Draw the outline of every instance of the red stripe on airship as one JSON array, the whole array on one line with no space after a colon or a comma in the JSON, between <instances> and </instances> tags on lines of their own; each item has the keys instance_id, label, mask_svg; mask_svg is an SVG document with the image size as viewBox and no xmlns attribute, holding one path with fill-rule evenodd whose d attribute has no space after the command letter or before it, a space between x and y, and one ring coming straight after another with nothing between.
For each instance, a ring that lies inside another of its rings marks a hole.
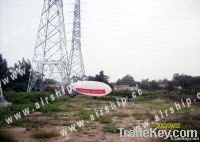
<instances>
[{"instance_id":1,"label":"red stripe on airship","mask_svg":"<svg viewBox=\"0 0 200 142\"><path fill-rule=\"evenodd\" d=\"M85 93L96 94L105 94L106 90L105 92L105 89L90 89L80 88L76 88L76 91L81 93Z\"/></svg>"}]
</instances>

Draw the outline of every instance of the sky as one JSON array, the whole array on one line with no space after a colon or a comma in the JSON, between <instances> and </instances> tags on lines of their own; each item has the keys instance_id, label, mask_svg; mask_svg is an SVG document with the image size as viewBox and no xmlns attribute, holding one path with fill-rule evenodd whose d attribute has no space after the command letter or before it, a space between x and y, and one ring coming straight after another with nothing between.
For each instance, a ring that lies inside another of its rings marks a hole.
<instances>
[{"instance_id":1,"label":"sky","mask_svg":"<svg viewBox=\"0 0 200 142\"><path fill-rule=\"evenodd\" d=\"M182 73L196 76L200 75L200 0L81 0L81 34L82 52L86 75L95 75L101 70L110 77L110 81L115 81L127 74L133 75L134 79L139 81L148 78L151 80L165 79L163 78L171 79L174 73ZM43 4L43 0L0 0L0 52L7 60L10 67L16 62L23 57L31 60L33 56L33 52ZM65 26L67 37L71 34L72 29L71 26L72 22L73 0L63 0L64 6L64 10Z\"/></svg>"}]
</instances>

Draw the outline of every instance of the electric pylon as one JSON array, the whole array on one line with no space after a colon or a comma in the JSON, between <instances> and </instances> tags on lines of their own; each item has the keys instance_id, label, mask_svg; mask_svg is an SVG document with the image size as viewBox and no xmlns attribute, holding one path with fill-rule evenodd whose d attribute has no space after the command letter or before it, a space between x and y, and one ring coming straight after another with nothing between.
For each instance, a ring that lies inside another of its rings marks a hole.
<instances>
[{"instance_id":1,"label":"electric pylon","mask_svg":"<svg viewBox=\"0 0 200 142\"><path fill-rule=\"evenodd\" d=\"M29 93L32 89L41 90L42 90L44 86L44 83L43 83L45 79L53 79L61 83L62 83L66 82L68 73L68 52L66 46L65 25L64 26L63 4L62 0L44 0L43 10L42 11L39 29L35 46L33 58L32 63L32 71L31 71L27 90Z\"/></svg>"},{"instance_id":2,"label":"electric pylon","mask_svg":"<svg viewBox=\"0 0 200 142\"><path fill-rule=\"evenodd\" d=\"M85 76L85 71L83 61L81 49L81 30L80 17L81 19L80 12L80 0L75 0L74 9L74 18L73 23L72 40L72 45L69 58L69 75L68 75L70 79L74 78L82 80Z\"/></svg>"}]
</instances>

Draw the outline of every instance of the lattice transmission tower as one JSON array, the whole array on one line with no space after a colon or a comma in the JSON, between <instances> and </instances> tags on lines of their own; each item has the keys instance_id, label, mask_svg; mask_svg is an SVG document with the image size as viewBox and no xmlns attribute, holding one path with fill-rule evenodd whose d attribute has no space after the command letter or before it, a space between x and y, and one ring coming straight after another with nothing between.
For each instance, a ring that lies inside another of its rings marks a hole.
<instances>
[{"instance_id":1,"label":"lattice transmission tower","mask_svg":"<svg viewBox=\"0 0 200 142\"><path fill-rule=\"evenodd\" d=\"M73 23L72 40L72 44L69 59L69 73L68 75L70 79L75 78L79 80L83 80L85 77L85 71L83 61L81 49L81 23L80 6L80 0L75 0L74 9L74 18Z\"/></svg>"},{"instance_id":2,"label":"lattice transmission tower","mask_svg":"<svg viewBox=\"0 0 200 142\"><path fill-rule=\"evenodd\" d=\"M68 53L66 45L65 25L64 23L63 4L62 0L44 0L43 8L41 16L40 24L37 36L32 63L32 72L31 70L27 91L29 92L34 89L38 90L42 90L44 86L44 80L47 79L52 79L56 80L60 83L62 83L66 82L68 73Z\"/></svg>"}]
</instances>

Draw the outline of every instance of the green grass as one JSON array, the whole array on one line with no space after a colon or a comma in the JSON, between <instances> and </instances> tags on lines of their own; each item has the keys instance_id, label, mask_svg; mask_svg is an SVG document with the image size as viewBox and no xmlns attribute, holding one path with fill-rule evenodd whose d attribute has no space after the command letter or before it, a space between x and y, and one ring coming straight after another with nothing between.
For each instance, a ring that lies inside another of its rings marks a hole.
<instances>
[{"instance_id":1,"label":"green grass","mask_svg":"<svg viewBox=\"0 0 200 142\"><path fill-rule=\"evenodd\" d=\"M195 99L196 99L196 92L190 93L192 92L188 93L187 91L170 91L170 92L166 90L142 90L143 94L141 96L137 96L134 100L136 103L140 103L153 100L153 99L157 99L158 98L167 100L176 101L181 99L186 100L184 99L191 98L192 100Z\"/></svg>"},{"instance_id":2,"label":"green grass","mask_svg":"<svg viewBox=\"0 0 200 142\"><path fill-rule=\"evenodd\" d=\"M196 112L195 113L200 111L196 108L197 107L190 106L192 107L181 107L181 109L177 110L176 109L174 106L175 113L189 113L194 112L192 113Z\"/></svg>"},{"instance_id":3,"label":"green grass","mask_svg":"<svg viewBox=\"0 0 200 142\"><path fill-rule=\"evenodd\" d=\"M163 110L168 109L174 105L168 103L154 102L145 102L142 104L145 108L150 109L159 110Z\"/></svg>"},{"instance_id":4,"label":"green grass","mask_svg":"<svg viewBox=\"0 0 200 142\"><path fill-rule=\"evenodd\" d=\"M142 90L142 95L141 96L137 95L136 98L134 98L135 103L140 103L144 101L150 101L157 98L161 98L159 97L161 96L166 93L165 92L164 90L154 90L152 91Z\"/></svg>"},{"instance_id":5,"label":"green grass","mask_svg":"<svg viewBox=\"0 0 200 142\"><path fill-rule=\"evenodd\" d=\"M0 125L4 125L8 123L5 122L5 119L11 116L13 116L13 114L20 112L24 109L29 108L30 111L33 107L33 105L31 104L22 104L16 105L18 104L13 104L4 108L0 108L0 119L1 117L0 121Z\"/></svg>"},{"instance_id":6,"label":"green grass","mask_svg":"<svg viewBox=\"0 0 200 142\"><path fill-rule=\"evenodd\" d=\"M21 126L31 128L36 128L37 129L42 125L46 124L45 120L44 122L35 120L25 119L21 119L17 121L14 121L12 124L12 126Z\"/></svg>"},{"instance_id":7,"label":"green grass","mask_svg":"<svg viewBox=\"0 0 200 142\"><path fill-rule=\"evenodd\" d=\"M108 124L112 123L112 118L108 116L103 116L101 117L100 117L96 120L98 121L102 124Z\"/></svg>"},{"instance_id":8,"label":"green grass","mask_svg":"<svg viewBox=\"0 0 200 142\"><path fill-rule=\"evenodd\" d=\"M161 95L161 97L165 99L169 99L173 101L179 100L183 99L184 100L188 98L189 98L193 99L191 100L196 99L196 93L192 94L188 94L182 91L178 92L180 91L174 91L170 92L164 95Z\"/></svg>"},{"instance_id":9,"label":"green grass","mask_svg":"<svg viewBox=\"0 0 200 142\"><path fill-rule=\"evenodd\" d=\"M141 120L146 120L144 119L154 120L154 115L149 113L133 113L132 116L136 118L134 119Z\"/></svg>"},{"instance_id":10,"label":"green grass","mask_svg":"<svg viewBox=\"0 0 200 142\"><path fill-rule=\"evenodd\" d=\"M11 105L5 108L0 108L0 125L4 125L5 123L4 119L18 112L23 110L23 109L28 107L30 110L34 107L34 103L40 101L41 96L43 99L51 94L47 92L31 92L33 93L21 92L18 93L14 92L5 92L4 96L8 102L11 102Z\"/></svg>"},{"instance_id":11,"label":"green grass","mask_svg":"<svg viewBox=\"0 0 200 142\"><path fill-rule=\"evenodd\" d=\"M121 117L128 117L129 115L125 113L121 112L117 112L119 113L116 113L112 116Z\"/></svg>"},{"instance_id":12,"label":"green grass","mask_svg":"<svg viewBox=\"0 0 200 142\"><path fill-rule=\"evenodd\" d=\"M7 101L12 103L13 104L29 104L34 103L38 101L40 101L40 97L44 98L49 96L51 94L48 92L30 92L32 93L22 92L17 93L13 92L5 92L5 94L4 95Z\"/></svg>"},{"instance_id":13,"label":"green grass","mask_svg":"<svg viewBox=\"0 0 200 142\"><path fill-rule=\"evenodd\" d=\"M34 138L41 139L46 139L59 136L56 132L52 131L44 131L40 130L40 131L34 133L33 136Z\"/></svg>"},{"instance_id":14,"label":"green grass","mask_svg":"<svg viewBox=\"0 0 200 142\"><path fill-rule=\"evenodd\" d=\"M93 114L95 117L94 112L90 111L91 110L81 109L78 113L77 115L81 118L79 119L89 120L90 118L90 114Z\"/></svg>"},{"instance_id":15,"label":"green grass","mask_svg":"<svg viewBox=\"0 0 200 142\"><path fill-rule=\"evenodd\" d=\"M60 105L61 104L55 103L51 104L48 104L44 106L41 107L40 111L45 113L50 112L57 112L64 111L68 111L67 108L61 108Z\"/></svg>"},{"instance_id":16,"label":"green grass","mask_svg":"<svg viewBox=\"0 0 200 142\"><path fill-rule=\"evenodd\" d=\"M200 114L194 114L193 116L192 114L192 119L196 121L200 121Z\"/></svg>"},{"instance_id":17,"label":"green grass","mask_svg":"<svg viewBox=\"0 0 200 142\"><path fill-rule=\"evenodd\" d=\"M169 123L167 122L174 123L179 123L181 124L180 127L181 130L197 130L198 134L198 137L200 137L200 124L199 126L200 122L200 119L199 114L195 114L188 113L184 114L179 114L177 115L182 116L177 119L176 118L172 120L168 121L168 120L162 122L164 122Z\"/></svg>"},{"instance_id":18,"label":"green grass","mask_svg":"<svg viewBox=\"0 0 200 142\"><path fill-rule=\"evenodd\" d=\"M29 108L29 110L35 109L35 102L40 102L40 98L43 98L43 101L45 101L45 96L49 98L50 94L49 92L30 92L32 93L21 92L17 93L13 92L6 92L5 95L6 100L9 102L11 102L11 105L5 108L0 108L0 125L4 125L7 123L4 121L7 117L11 116L16 113L21 111L26 108ZM69 107L65 106L63 102L69 102L70 100L68 96L65 96L58 98L57 99L55 95L56 100L52 102L49 99L49 104L48 104L45 102L45 106L42 106L41 102L39 111L46 113L49 112L47 113L62 111L68 112L69 111Z\"/></svg>"},{"instance_id":19,"label":"green grass","mask_svg":"<svg viewBox=\"0 0 200 142\"><path fill-rule=\"evenodd\" d=\"M103 130L105 132L115 133L119 133L119 130L117 126L115 125L117 124L112 123L110 124L104 125Z\"/></svg>"},{"instance_id":20,"label":"green grass","mask_svg":"<svg viewBox=\"0 0 200 142\"><path fill-rule=\"evenodd\" d=\"M106 105L107 105L111 99L113 99L117 96L107 96L95 99L93 99L90 97L82 95L79 95L71 99L69 96L64 96L49 104L45 104L45 106L41 106L41 109L38 111L44 112L46 116L49 113L53 114L50 116L58 120L63 118L59 114L66 113L62 116L67 117L65 126L71 125L67 123L75 116L79 119L90 120L90 114L94 115L96 121L99 121L100 124L103 124L103 131L111 133L118 133L119 131L116 123L113 124L112 117L116 116L118 118L122 119L126 117L135 117L137 120L154 119L154 115L147 112L139 113L139 112L128 115L125 111L113 113L111 117L106 115L98 118L96 118L95 112L91 109ZM176 110L173 103L165 103L154 101L154 99L160 98L167 101L170 100L173 102L175 100L177 101L182 95L175 92L166 93L165 91L156 90L154 91L143 91L143 96L137 96L134 101L142 105L146 110L151 109L156 111L162 109L160 110L165 110L165 109L169 110L170 107L174 107L174 110ZM5 118L5 116L9 116L14 113L18 112L27 107L31 107L36 102L40 101L40 97L44 98L50 94L46 93L47 94L41 93L12 93L6 95L7 100L14 103L10 107L0 109L0 118ZM194 115L191 113L200 111L195 107L188 108L184 108L178 111L175 111L176 114L181 115L186 115L182 118L174 121L181 122L183 128L200 130L199 124L200 118L198 114ZM14 121L12 125L17 126L22 126L28 128L38 128L42 125L46 123L35 120L23 119L18 121ZM52 137L56 137L57 135L54 131L40 131L38 132L34 132L34 137L38 139L46 139ZM4 140L8 134L0 131L0 138L5 137ZM189 97L190 96L182 94L184 98ZM12 136L7 137L12 139ZM5 119L1 119L0 122ZM190 109L194 109L193 111Z\"/></svg>"}]
</instances>

